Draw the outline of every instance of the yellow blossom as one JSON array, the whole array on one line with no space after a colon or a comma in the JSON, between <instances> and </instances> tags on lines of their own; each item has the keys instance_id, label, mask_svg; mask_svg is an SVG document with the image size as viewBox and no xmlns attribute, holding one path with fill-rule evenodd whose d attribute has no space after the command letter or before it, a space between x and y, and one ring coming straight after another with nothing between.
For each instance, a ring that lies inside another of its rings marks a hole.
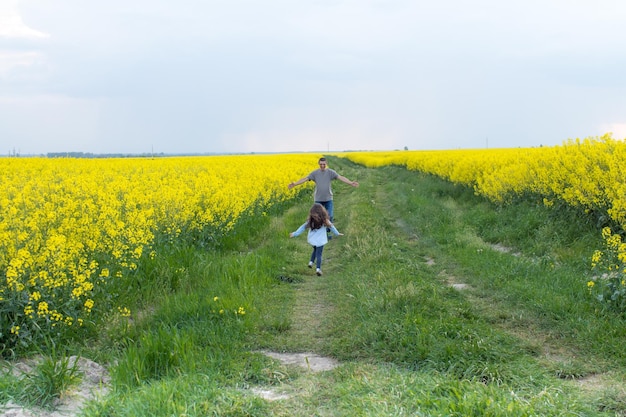
<instances>
[{"instance_id":1,"label":"yellow blossom","mask_svg":"<svg viewBox=\"0 0 626 417\"><path fill-rule=\"evenodd\" d=\"M95 303L92 299L87 299L84 303L84 307L87 312L91 312Z\"/></svg>"},{"instance_id":2,"label":"yellow blossom","mask_svg":"<svg viewBox=\"0 0 626 417\"><path fill-rule=\"evenodd\" d=\"M49 312L48 307L48 303L44 301L43 301L38 304L37 313L40 316L44 316L48 314Z\"/></svg>"},{"instance_id":3,"label":"yellow blossom","mask_svg":"<svg viewBox=\"0 0 626 417\"><path fill-rule=\"evenodd\" d=\"M126 307L118 307L118 310L122 317L129 317L131 314L130 310Z\"/></svg>"}]
</instances>

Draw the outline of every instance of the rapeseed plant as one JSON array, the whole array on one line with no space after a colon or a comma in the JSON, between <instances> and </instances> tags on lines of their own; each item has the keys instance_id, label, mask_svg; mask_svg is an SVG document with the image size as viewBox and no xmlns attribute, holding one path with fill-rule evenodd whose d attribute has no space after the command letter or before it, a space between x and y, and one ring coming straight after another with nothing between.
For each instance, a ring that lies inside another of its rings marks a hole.
<instances>
[{"instance_id":1,"label":"rapeseed plant","mask_svg":"<svg viewBox=\"0 0 626 417\"><path fill-rule=\"evenodd\" d=\"M128 317L131 311L125 306L116 304L115 289L136 272L144 257L153 260L159 256L154 249L157 239L174 244L180 239L226 234L251 207L263 208L292 198L297 192L288 190L284 179L307 175L316 156L301 154L289 155L187 157L150 159L78 159L4 158L0 179L3 187L0 194L0 278L0 356L19 345L33 344L48 337L51 329L72 329L103 320L113 313Z\"/></svg>"}]
</instances>

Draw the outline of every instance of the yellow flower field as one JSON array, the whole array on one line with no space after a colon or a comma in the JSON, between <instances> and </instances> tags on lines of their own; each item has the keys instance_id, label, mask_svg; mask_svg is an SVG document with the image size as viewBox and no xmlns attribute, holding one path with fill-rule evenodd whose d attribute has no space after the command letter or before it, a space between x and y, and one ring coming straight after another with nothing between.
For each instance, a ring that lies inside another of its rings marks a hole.
<instances>
[{"instance_id":1,"label":"yellow flower field","mask_svg":"<svg viewBox=\"0 0 626 417\"><path fill-rule=\"evenodd\" d=\"M520 199L531 198L549 207L563 205L574 206L587 213L592 213L603 223L611 222L616 229L615 234L607 226L602 232L605 242L604 250L597 250L591 261L593 268L600 271L600 276L587 284L590 291L595 292L598 300L620 311L626 311L626 243L622 242L621 232L626 231L626 142L613 139L610 134L597 138L569 140L561 146L533 148L456 150L450 151L411 151L346 153L337 155L369 167L378 167L393 164L440 177L454 183L462 184L473 188L475 192L498 204L503 204Z\"/></svg>"},{"instance_id":2,"label":"yellow flower field","mask_svg":"<svg viewBox=\"0 0 626 417\"><path fill-rule=\"evenodd\" d=\"M152 249L156 238L164 238L173 241L183 233L211 234L228 232L246 210L258 204L265 207L293 197L297 191L286 189L289 179L309 174L318 156L309 154L286 155L260 155L119 159L79 159L3 158L0 174L0 296L0 348L35 330L61 326L79 326L96 310L102 312L113 307L102 303L98 297L98 289L136 269L140 258L158 256ZM129 312L123 306L117 306L120 311Z\"/></svg>"},{"instance_id":3,"label":"yellow flower field","mask_svg":"<svg viewBox=\"0 0 626 417\"><path fill-rule=\"evenodd\" d=\"M287 181L307 175L313 168L318 156L309 154L161 158L98 159L3 158L0 179L0 291L0 349L29 336L29 332L61 327L66 328L80 327L89 317L114 311L124 315L131 314L125 306L112 305L103 292L109 283L133 273L142 258L159 256L154 250L157 238L172 242L190 236L218 236L227 233L247 210L257 205L264 207L292 198L297 191L286 189ZM561 146L533 148L432 151L356 152L336 154L369 167L377 167L392 164L435 175L473 188L477 194L502 204L521 198L530 197L547 205L566 204L605 215L624 229L626 225L626 144L608 136L569 141ZM612 247L617 259L626 261L626 244Z\"/></svg>"},{"instance_id":4,"label":"yellow flower field","mask_svg":"<svg viewBox=\"0 0 626 417\"><path fill-rule=\"evenodd\" d=\"M391 164L404 166L408 169L435 175L455 183L463 184L473 188L475 192L497 203L503 203L528 196L538 197L548 206L558 201L587 210L604 212L622 227L626 226L626 142L612 139L609 134L599 138L569 140L561 146L532 148L487 149L426 151L364 152L347 153L337 155L369 167L378 167Z\"/></svg>"}]
</instances>

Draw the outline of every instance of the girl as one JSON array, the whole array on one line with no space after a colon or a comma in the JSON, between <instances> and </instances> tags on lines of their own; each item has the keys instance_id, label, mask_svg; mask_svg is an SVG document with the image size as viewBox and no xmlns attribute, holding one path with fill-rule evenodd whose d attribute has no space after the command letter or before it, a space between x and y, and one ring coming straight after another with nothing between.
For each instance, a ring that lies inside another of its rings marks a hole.
<instances>
[{"instance_id":1,"label":"girl","mask_svg":"<svg viewBox=\"0 0 626 417\"><path fill-rule=\"evenodd\" d=\"M337 236L342 236L331 222L328 212L320 203L315 203L311 208L306 222L299 227L296 231L290 233L290 237L295 237L300 235L304 230L308 228L307 242L313 246L313 250L308 267L312 268L315 260L316 264L316 275L322 276L321 266L322 260L322 254L324 246L328 241L326 230L327 228Z\"/></svg>"}]
</instances>

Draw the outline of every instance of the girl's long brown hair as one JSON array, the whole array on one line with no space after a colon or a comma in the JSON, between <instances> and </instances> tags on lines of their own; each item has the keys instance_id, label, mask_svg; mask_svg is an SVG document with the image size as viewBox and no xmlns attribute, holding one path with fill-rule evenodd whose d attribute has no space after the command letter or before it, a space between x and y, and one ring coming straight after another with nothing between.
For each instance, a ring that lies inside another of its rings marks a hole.
<instances>
[{"instance_id":1,"label":"girl's long brown hair","mask_svg":"<svg viewBox=\"0 0 626 417\"><path fill-rule=\"evenodd\" d=\"M311 207L307 221L307 226L311 229L319 229L326 226L330 223L330 219L328 213L324 207L320 203L316 203Z\"/></svg>"}]
</instances>

